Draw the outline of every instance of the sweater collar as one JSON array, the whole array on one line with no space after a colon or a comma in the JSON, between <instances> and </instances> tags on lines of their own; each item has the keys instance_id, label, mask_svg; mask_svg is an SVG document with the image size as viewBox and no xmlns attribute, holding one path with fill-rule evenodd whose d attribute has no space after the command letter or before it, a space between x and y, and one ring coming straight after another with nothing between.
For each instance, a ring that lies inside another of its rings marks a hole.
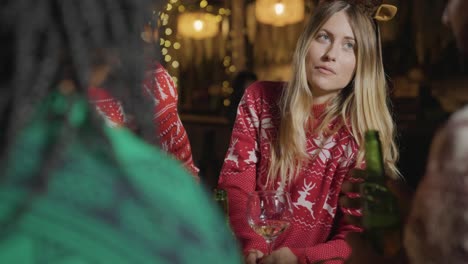
<instances>
[{"instance_id":1,"label":"sweater collar","mask_svg":"<svg viewBox=\"0 0 468 264\"><path fill-rule=\"evenodd\" d=\"M315 117L320 117L322 115L326 108L328 104L329 103L325 103L321 104L314 104L312 107L313 113Z\"/></svg>"}]
</instances>

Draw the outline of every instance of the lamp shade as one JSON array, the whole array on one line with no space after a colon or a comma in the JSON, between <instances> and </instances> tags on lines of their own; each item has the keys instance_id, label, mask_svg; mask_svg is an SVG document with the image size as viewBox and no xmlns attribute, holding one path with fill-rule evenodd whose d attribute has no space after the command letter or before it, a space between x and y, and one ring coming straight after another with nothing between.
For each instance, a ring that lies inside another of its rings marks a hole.
<instances>
[{"instance_id":1,"label":"lamp shade","mask_svg":"<svg viewBox=\"0 0 468 264\"><path fill-rule=\"evenodd\" d=\"M214 15L206 13L198 12L187 12L179 15L177 24L178 32L182 36L195 39L201 39L213 37L217 35L219 30L219 19Z\"/></svg>"},{"instance_id":2,"label":"lamp shade","mask_svg":"<svg viewBox=\"0 0 468 264\"><path fill-rule=\"evenodd\" d=\"M266 24L270 24L274 26L284 26L290 24L298 23L304 19L304 0L257 0L255 6L255 13L257 20L261 23Z\"/></svg>"}]
</instances>

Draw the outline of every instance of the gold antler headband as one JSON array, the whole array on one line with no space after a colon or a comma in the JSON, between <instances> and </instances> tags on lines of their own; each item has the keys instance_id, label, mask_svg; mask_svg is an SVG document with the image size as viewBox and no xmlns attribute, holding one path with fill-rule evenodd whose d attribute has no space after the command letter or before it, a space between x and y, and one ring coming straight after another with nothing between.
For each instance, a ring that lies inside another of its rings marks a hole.
<instances>
[{"instance_id":1,"label":"gold antler headband","mask_svg":"<svg viewBox=\"0 0 468 264\"><path fill-rule=\"evenodd\" d=\"M397 11L397 7L393 5L387 4L383 4L383 0L345 0L349 3L358 7L364 13L368 15L378 21L388 21L392 19L396 15ZM332 1L334 0L327 0Z\"/></svg>"},{"instance_id":2,"label":"gold antler headband","mask_svg":"<svg viewBox=\"0 0 468 264\"><path fill-rule=\"evenodd\" d=\"M396 15L397 11L397 7L393 5L385 4L381 4L377 9L375 13L373 14L373 18L379 21L388 21L390 20Z\"/></svg>"}]
</instances>

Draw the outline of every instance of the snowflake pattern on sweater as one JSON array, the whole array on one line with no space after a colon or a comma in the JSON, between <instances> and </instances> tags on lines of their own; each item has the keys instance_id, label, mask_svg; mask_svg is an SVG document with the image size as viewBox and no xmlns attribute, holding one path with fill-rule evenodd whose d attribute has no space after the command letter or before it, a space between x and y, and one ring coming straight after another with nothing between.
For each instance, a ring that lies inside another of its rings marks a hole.
<instances>
[{"instance_id":1,"label":"snowflake pattern on sweater","mask_svg":"<svg viewBox=\"0 0 468 264\"><path fill-rule=\"evenodd\" d=\"M156 62L145 72L145 77L143 81L143 91L145 95L150 97L154 103L153 120L157 128L156 135L160 144L162 149L172 155L184 164L184 165L195 177L198 181L198 169L194 164L189 139L178 114L177 107L178 98L177 89L171 77L160 63ZM119 127L128 125L128 121L121 103L113 97L109 92L104 89L96 87L92 87L88 89L88 97L92 105L94 105L97 111L104 119L107 124L112 127Z\"/></svg>"},{"instance_id":2,"label":"snowflake pattern on sweater","mask_svg":"<svg viewBox=\"0 0 468 264\"><path fill-rule=\"evenodd\" d=\"M290 192L293 205L294 216L290 227L275 240L274 248L288 247L297 255L301 263L306 263L322 260L330 260L325 263L343 263L350 253L350 249L344 240L346 233L350 231L356 231L355 227L345 223L341 216L341 211L337 213L338 201L342 183L348 173L355 165L355 158L359 148L356 142L346 127L342 126L335 134L328 136L308 132L306 150L310 155L310 159L301 169L297 178L289 185L283 186L279 180L275 185L279 190L283 189ZM270 147L277 135L280 118L278 103L283 83L273 82L257 82L247 89L239 106L236 122L234 126L231 141L219 179L219 187L227 190L230 206L230 218L232 227L245 253L252 249L258 249L265 253L267 247L263 238L255 233L249 226L246 219L246 206L248 194L253 191L267 189L266 180L270 156ZM320 116L324 109L325 105L313 108L314 116ZM332 129L339 123L335 120L329 125Z\"/></svg>"}]
</instances>

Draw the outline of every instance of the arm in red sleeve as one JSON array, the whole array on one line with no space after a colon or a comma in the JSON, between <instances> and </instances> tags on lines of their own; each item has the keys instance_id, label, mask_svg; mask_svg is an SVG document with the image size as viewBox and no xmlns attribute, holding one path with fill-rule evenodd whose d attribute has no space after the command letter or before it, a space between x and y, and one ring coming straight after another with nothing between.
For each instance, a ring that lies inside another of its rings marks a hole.
<instances>
[{"instance_id":1,"label":"arm in red sleeve","mask_svg":"<svg viewBox=\"0 0 468 264\"><path fill-rule=\"evenodd\" d=\"M349 232L355 232L360 230L356 227L346 223L344 219L340 215L340 216L338 229L336 235L331 238L330 240L325 243L319 244L315 246L306 248L291 248L291 251L298 257L299 263L303 264L312 263L316 263L319 261L324 261L319 263L333 264L344 263L351 253L351 249L345 240L346 234Z\"/></svg>"},{"instance_id":2,"label":"arm in red sleeve","mask_svg":"<svg viewBox=\"0 0 468 264\"><path fill-rule=\"evenodd\" d=\"M247 222L246 213L248 194L256 189L257 169L257 164L260 154L258 148L259 125L257 121L260 114L260 106L255 104L256 100L254 100L255 95L249 87L246 91L239 105L237 117L234 126L230 145L221 172L219 182L219 187L227 191L229 204L229 213L231 226L239 241L246 255L250 249L257 249L265 253L267 246L263 238L254 232Z\"/></svg>"},{"instance_id":3,"label":"arm in red sleeve","mask_svg":"<svg viewBox=\"0 0 468 264\"><path fill-rule=\"evenodd\" d=\"M126 117L124 111L120 102L111 96L111 94L106 90L102 88L96 87L89 87L87 93L89 103L94 106L97 112L103 119L108 126L113 127L122 127L126 125Z\"/></svg>"},{"instance_id":4,"label":"arm in red sleeve","mask_svg":"<svg viewBox=\"0 0 468 264\"><path fill-rule=\"evenodd\" d=\"M190 171L197 181L199 181L198 174L198 169L194 164L189 140L185 129L179 117L177 108L178 96L177 89L171 77L168 73L159 63L155 63L152 67L149 73L146 74L144 81L144 90L151 95L155 103L153 121L157 129L156 135L163 150L169 153L183 163L186 168Z\"/></svg>"}]
</instances>

